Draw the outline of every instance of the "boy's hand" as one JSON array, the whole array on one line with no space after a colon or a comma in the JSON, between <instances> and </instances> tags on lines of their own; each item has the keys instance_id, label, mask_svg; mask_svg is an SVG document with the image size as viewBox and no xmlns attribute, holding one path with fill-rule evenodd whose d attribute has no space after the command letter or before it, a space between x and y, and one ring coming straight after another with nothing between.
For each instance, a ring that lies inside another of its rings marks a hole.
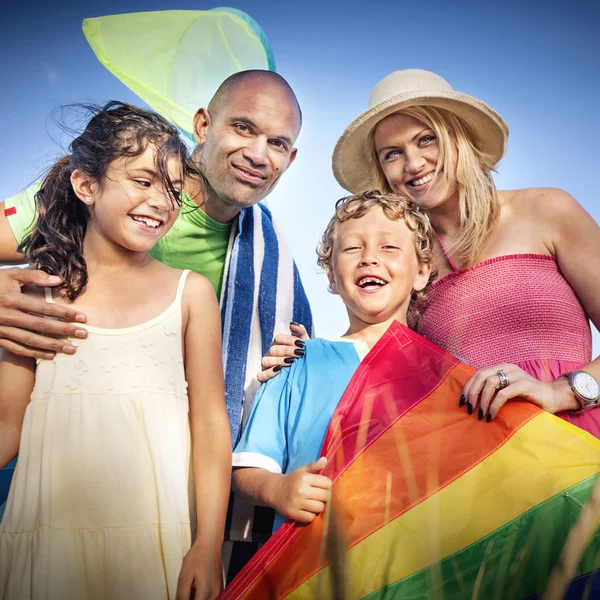
<instances>
[{"instance_id":1,"label":"boy's hand","mask_svg":"<svg viewBox=\"0 0 600 600\"><path fill-rule=\"evenodd\" d=\"M261 360L261 366L263 370L257 374L257 378L261 383L267 381L277 375L281 368L290 366L297 357L304 355L304 342L310 338L304 326L298 323L290 322L290 335L286 334L280 334L276 335L267 353Z\"/></svg>"},{"instance_id":2,"label":"boy's hand","mask_svg":"<svg viewBox=\"0 0 600 600\"><path fill-rule=\"evenodd\" d=\"M223 577L220 552L209 553L202 545L201 540L197 540L188 551L184 558L177 585L176 600L211 600L217 598L223 588Z\"/></svg>"},{"instance_id":3,"label":"boy's hand","mask_svg":"<svg viewBox=\"0 0 600 600\"><path fill-rule=\"evenodd\" d=\"M312 522L316 516L322 512L330 499L332 483L328 477L316 473L323 469L327 463L325 456L288 474L284 475L279 484L274 505L275 509L283 516L298 523L307 524Z\"/></svg>"}]
</instances>

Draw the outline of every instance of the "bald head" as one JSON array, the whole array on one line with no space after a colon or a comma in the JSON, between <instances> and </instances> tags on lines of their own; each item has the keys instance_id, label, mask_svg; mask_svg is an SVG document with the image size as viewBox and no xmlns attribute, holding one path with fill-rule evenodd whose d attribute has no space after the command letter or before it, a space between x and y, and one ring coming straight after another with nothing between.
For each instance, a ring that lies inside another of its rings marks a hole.
<instances>
[{"instance_id":1,"label":"bald head","mask_svg":"<svg viewBox=\"0 0 600 600\"><path fill-rule=\"evenodd\" d=\"M264 87L274 87L287 96L297 111L298 123L302 124L302 113L296 96L288 82L280 75L272 71L262 70L246 70L234 74L228 77L220 86L212 98L208 106L208 111L213 117L217 115L222 108L227 104L231 96L244 84L255 84Z\"/></svg>"}]
</instances>

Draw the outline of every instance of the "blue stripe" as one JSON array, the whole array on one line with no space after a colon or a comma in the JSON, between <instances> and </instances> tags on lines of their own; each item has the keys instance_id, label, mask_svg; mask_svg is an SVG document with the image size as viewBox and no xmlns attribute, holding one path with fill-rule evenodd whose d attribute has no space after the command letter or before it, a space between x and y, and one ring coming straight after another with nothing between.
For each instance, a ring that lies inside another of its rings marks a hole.
<instances>
[{"instance_id":1,"label":"blue stripe","mask_svg":"<svg viewBox=\"0 0 600 600\"><path fill-rule=\"evenodd\" d=\"M294 273L294 293L293 316L293 321L304 325L310 337L314 336L312 316L309 303L300 278L299 272L294 261L293 267Z\"/></svg>"},{"instance_id":2,"label":"blue stripe","mask_svg":"<svg viewBox=\"0 0 600 600\"><path fill-rule=\"evenodd\" d=\"M593 599L600 598L600 571L596 570L581 576L570 582L563 600L580 600L586 598ZM543 600L544 593L542 592L529 597L527 600Z\"/></svg>"},{"instance_id":3,"label":"blue stripe","mask_svg":"<svg viewBox=\"0 0 600 600\"><path fill-rule=\"evenodd\" d=\"M265 207L259 204L262 211L262 230L264 242L264 256L262 266L259 290L258 303L259 319L261 330L261 346L263 355L267 353L274 336L274 332L276 316L279 257L279 247L276 233L272 224L271 212Z\"/></svg>"},{"instance_id":4,"label":"blue stripe","mask_svg":"<svg viewBox=\"0 0 600 600\"><path fill-rule=\"evenodd\" d=\"M231 327L228 333L228 349L226 361L225 401L230 424L232 442L235 447L240 431L243 403L247 356L250 343L250 333L252 318L254 295L254 218L252 209L246 209L241 215L239 225L239 233L234 243L234 252L232 258L237 260L232 310Z\"/></svg>"}]
</instances>

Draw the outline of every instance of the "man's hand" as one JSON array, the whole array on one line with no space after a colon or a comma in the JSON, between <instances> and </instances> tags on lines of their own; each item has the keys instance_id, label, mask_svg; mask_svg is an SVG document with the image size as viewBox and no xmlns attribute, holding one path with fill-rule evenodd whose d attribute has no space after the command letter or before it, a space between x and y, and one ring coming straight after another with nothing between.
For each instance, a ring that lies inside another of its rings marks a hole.
<instances>
[{"instance_id":1,"label":"man's hand","mask_svg":"<svg viewBox=\"0 0 600 600\"><path fill-rule=\"evenodd\" d=\"M295 522L305 524L311 523L317 515L321 513L330 499L332 483L327 476L316 474L326 466L327 460L324 456L319 459L290 473L285 475L278 481L273 506L282 516Z\"/></svg>"},{"instance_id":2,"label":"man's hand","mask_svg":"<svg viewBox=\"0 0 600 600\"><path fill-rule=\"evenodd\" d=\"M53 287L61 283L61 279L55 276L51 276L42 271L16 268L0 269L0 347L5 349L16 355L37 358L53 358L57 352L72 354L76 351L75 346L55 339L55 337L72 337L83 338L87 337L87 330L69 323L85 323L86 316L72 308L32 298L22 293L21 288L25 285Z\"/></svg>"},{"instance_id":3,"label":"man's hand","mask_svg":"<svg viewBox=\"0 0 600 600\"><path fill-rule=\"evenodd\" d=\"M263 370L257 374L257 378L261 383L267 381L278 374L281 368L290 366L296 358L304 355L305 340L309 340L310 338L304 326L293 322L290 325L290 335L286 334L278 334L274 339L267 353L261 360L261 366Z\"/></svg>"}]
</instances>

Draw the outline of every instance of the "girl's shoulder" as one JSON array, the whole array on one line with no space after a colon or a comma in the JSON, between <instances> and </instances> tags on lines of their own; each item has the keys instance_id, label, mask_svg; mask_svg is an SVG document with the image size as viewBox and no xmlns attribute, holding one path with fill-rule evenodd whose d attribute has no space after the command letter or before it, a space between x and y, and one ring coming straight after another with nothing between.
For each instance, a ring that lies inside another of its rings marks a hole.
<instances>
[{"instance_id":1,"label":"girl's shoulder","mask_svg":"<svg viewBox=\"0 0 600 600\"><path fill-rule=\"evenodd\" d=\"M193 271L189 271L186 277L184 291L183 289L184 298L194 302L196 302L200 299L208 297L216 297L216 293L212 284L206 277ZM179 272L183 275L183 270Z\"/></svg>"}]
</instances>

